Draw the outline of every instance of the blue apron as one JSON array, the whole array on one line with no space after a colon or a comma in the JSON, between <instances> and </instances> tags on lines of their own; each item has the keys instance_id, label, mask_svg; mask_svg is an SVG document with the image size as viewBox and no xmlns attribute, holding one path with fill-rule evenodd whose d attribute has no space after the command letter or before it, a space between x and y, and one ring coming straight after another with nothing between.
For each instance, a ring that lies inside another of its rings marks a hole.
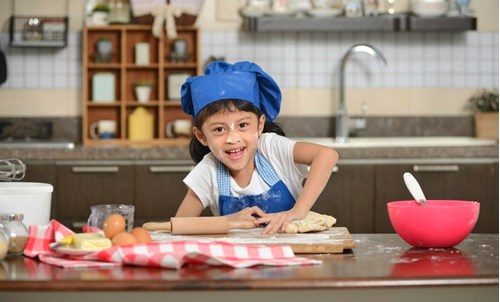
<instances>
[{"instance_id":1,"label":"blue apron","mask_svg":"<svg viewBox=\"0 0 500 302\"><path fill-rule=\"evenodd\" d=\"M274 169L264 156L257 152L254 159L256 169L258 173L270 188L269 190L257 195L250 195L238 197L232 196L230 189L230 181L231 177L225 166L219 161L217 161L216 170L217 180L219 191L219 211L221 216L235 213L247 207L257 206L267 213L274 213L289 210L295 205L295 199Z\"/></svg>"}]
</instances>

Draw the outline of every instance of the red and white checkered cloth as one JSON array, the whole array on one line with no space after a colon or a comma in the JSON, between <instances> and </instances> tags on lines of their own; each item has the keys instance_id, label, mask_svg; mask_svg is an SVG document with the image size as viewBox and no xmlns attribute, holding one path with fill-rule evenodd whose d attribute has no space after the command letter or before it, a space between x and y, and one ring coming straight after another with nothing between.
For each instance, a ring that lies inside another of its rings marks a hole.
<instances>
[{"instance_id":1,"label":"red and white checkered cloth","mask_svg":"<svg viewBox=\"0 0 500 302\"><path fill-rule=\"evenodd\" d=\"M50 249L49 243L61 240L64 236L74 233L53 219L48 226L30 226L30 231L28 243L23 254L29 257L38 257L42 262L67 268L115 267L125 264L130 265L169 268L178 269L186 265L195 265L200 264L216 266L228 266L236 268L242 268L261 265L276 266L310 265L322 263L321 261L295 256L290 246L272 246L235 244L221 241L210 241L184 240L168 242L153 242L145 244L138 244L123 246L116 246L82 256L73 256L60 254Z\"/></svg>"}]
</instances>

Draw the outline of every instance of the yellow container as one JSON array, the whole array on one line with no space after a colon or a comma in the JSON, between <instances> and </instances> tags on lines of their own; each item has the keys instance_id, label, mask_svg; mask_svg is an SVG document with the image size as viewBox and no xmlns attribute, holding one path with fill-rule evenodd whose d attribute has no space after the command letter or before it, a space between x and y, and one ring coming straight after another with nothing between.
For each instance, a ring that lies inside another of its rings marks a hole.
<instances>
[{"instance_id":1,"label":"yellow container","mask_svg":"<svg viewBox=\"0 0 500 302\"><path fill-rule=\"evenodd\" d=\"M152 114L147 111L144 107L137 107L130 115L128 118L128 136L129 140L134 141L140 141L149 140L153 139L154 133L154 118Z\"/></svg>"}]
</instances>

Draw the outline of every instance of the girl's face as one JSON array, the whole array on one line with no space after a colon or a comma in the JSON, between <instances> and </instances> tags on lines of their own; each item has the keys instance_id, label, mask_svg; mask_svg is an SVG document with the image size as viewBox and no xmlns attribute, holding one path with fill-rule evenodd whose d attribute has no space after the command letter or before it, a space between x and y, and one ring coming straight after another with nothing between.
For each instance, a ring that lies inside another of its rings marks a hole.
<instances>
[{"instance_id":1,"label":"girl's face","mask_svg":"<svg viewBox=\"0 0 500 302\"><path fill-rule=\"evenodd\" d=\"M254 157L257 150L258 139L264 129L265 117L263 114L259 119L253 112L223 110L206 119L202 126L201 130L195 127L193 133L203 145L208 146L214 156L225 165L233 177L237 172L246 171L253 171L254 167Z\"/></svg>"}]
</instances>

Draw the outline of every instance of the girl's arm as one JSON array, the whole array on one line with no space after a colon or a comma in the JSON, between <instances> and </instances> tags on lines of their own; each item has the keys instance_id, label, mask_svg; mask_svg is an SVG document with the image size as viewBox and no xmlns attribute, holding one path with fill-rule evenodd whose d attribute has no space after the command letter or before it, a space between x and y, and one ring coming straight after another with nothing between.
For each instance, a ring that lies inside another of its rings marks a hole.
<instances>
[{"instance_id":1,"label":"girl's arm","mask_svg":"<svg viewBox=\"0 0 500 302\"><path fill-rule=\"evenodd\" d=\"M338 159L338 155L335 150L316 144L297 142L294 148L294 159L296 163L308 165L310 166L309 172L301 194L295 204L294 208L301 217L299 218L304 218L307 213L314 204L324 189L330 177Z\"/></svg>"},{"instance_id":2,"label":"girl's arm","mask_svg":"<svg viewBox=\"0 0 500 302\"><path fill-rule=\"evenodd\" d=\"M203 205L197 195L189 188L175 215L177 217L195 217L200 216L200 215L204 209Z\"/></svg>"},{"instance_id":3,"label":"girl's arm","mask_svg":"<svg viewBox=\"0 0 500 302\"><path fill-rule=\"evenodd\" d=\"M338 155L335 150L316 144L301 142L297 142L294 146L293 154L295 163L304 164L310 166L309 173L305 183L301 194L296 201L295 205L291 210L278 213L266 214L261 218L256 220L255 224L268 224L262 233L265 234L273 234L279 231L284 232L289 223L295 219L300 219L304 218L319 196L325 187L331 175L333 169L338 159Z\"/></svg>"}]
</instances>

